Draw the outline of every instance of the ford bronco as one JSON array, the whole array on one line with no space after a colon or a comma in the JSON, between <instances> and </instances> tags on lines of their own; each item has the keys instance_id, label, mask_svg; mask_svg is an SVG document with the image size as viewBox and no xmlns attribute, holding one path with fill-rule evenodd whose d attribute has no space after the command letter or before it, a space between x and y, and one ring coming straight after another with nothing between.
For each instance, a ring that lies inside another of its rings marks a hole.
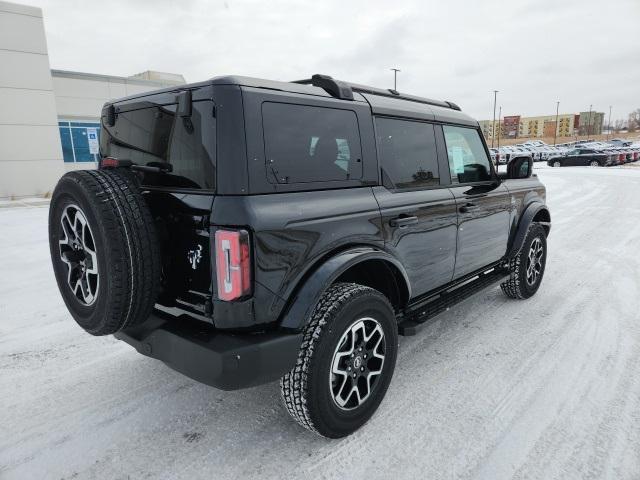
<instances>
[{"instance_id":1,"label":"ford bronco","mask_svg":"<svg viewBox=\"0 0 640 480\"><path fill-rule=\"evenodd\" d=\"M499 282L506 296L523 300L537 293L544 273L550 222L543 185L533 173L531 157L511 157L505 172L496 172L477 121L462 113L458 105L313 75L312 79L286 82L231 76L124 98L105 104L101 114L99 169L65 173L53 193L49 216L50 248L54 271L63 300L77 323L91 335L111 335L193 379L227 391L279 380L286 409L303 427L332 438L348 435L370 419L385 395L395 369L399 335L412 335L435 315L484 288Z\"/></svg>"}]
</instances>

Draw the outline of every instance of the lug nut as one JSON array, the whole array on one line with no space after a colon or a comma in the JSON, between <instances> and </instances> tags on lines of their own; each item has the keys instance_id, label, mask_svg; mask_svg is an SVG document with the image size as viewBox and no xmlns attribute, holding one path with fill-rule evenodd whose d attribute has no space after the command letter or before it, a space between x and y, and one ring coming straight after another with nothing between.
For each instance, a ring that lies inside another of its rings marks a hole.
<instances>
[{"instance_id":1,"label":"lug nut","mask_svg":"<svg viewBox=\"0 0 640 480\"><path fill-rule=\"evenodd\" d=\"M364 372L364 367L361 367L361 371Z\"/></svg>"},{"instance_id":2,"label":"lug nut","mask_svg":"<svg viewBox=\"0 0 640 480\"><path fill-rule=\"evenodd\" d=\"M351 366L348 366L347 370L350 371L351 371Z\"/></svg>"},{"instance_id":3,"label":"lug nut","mask_svg":"<svg viewBox=\"0 0 640 480\"><path fill-rule=\"evenodd\" d=\"M353 378L356 378L356 373L353 373Z\"/></svg>"}]
</instances>

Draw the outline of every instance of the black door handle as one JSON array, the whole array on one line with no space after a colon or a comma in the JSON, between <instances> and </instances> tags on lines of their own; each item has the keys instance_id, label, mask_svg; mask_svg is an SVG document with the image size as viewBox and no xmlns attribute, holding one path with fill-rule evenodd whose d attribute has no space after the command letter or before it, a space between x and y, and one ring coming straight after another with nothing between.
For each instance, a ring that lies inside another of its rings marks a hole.
<instances>
[{"instance_id":1,"label":"black door handle","mask_svg":"<svg viewBox=\"0 0 640 480\"><path fill-rule=\"evenodd\" d=\"M467 202L467 203L459 208L459 210L461 213L465 213L469 212L478 208L478 205L474 203L470 202Z\"/></svg>"},{"instance_id":2,"label":"black door handle","mask_svg":"<svg viewBox=\"0 0 640 480\"><path fill-rule=\"evenodd\" d=\"M390 226L395 227L403 227L414 224L418 223L418 216L410 216L402 215L396 218L392 218L389 222Z\"/></svg>"}]
</instances>

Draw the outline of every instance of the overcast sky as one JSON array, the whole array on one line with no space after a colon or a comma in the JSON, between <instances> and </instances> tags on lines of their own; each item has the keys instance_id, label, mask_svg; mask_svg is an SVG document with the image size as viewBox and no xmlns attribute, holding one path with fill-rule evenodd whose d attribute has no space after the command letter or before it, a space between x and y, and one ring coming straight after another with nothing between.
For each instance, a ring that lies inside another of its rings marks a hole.
<instances>
[{"instance_id":1,"label":"overcast sky","mask_svg":"<svg viewBox=\"0 0 640 480\"><path fill-rule=\"evenodd\" d=\"M492 118L493 92L496 88L503 114L541 115L555 113L556 100L560 100L560 113L586 111L592 103L595 110L608 112L609 105L613 105L613 118L622 118L640 105L640 0L571 0L503 1L401 0L369 1L331 0L307 2L302 1L112 0L100 2L73 0L16 0L43 8L51 68L127 76L149 69L183 74L190 83L226 73L286 80L307 78L314 73L330 74L336 78L387 88L394 86L391 67L399 67L398 86L399 91L457 102L464 111L479 119Z\"/></svg>"}]
</instances>

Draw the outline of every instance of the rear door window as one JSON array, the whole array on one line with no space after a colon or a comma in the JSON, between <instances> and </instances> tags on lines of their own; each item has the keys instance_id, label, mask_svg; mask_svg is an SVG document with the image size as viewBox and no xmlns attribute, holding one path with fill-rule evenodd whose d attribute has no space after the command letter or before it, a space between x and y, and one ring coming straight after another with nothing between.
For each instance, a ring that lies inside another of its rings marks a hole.
<instances>
[{"instance_id":1,"label":"rear door window","mask_svg":"<svg viewBox=\"0 0 640 480\"><path fill-rule=\"evenodd\" d=\"M475 182L488 181L492 179L490 161L480 137L479 133L476 129L447 125L443 125L443 129L446 145L452 181L454 183L471 183Z\"/></svg>"},{"instance_id":2,"label":"rear door window","mask_svg":"<svg viewBox=\"0 0 640 480\"><path fill-rule=\"evenodd\" d=\"M399 189L421 188L439 185L439 173L434 126L428 123L388 118L376 118L376 133L381 166L383 173L383 183L387 186Z\"/></svg>"},{"instance_id":3,"label":"rear door window","mask_svg":"<svg viewBox=\"0 0 640 480\"><path fill-rule=\"evenodd\" d=\"M103 121L103 134L101 138L101 155L122 159L127 159L141 165L152 165L156 162L169 163L172 167L171 173L144 173L142 183L148 186L214 190L215 186L215 168L216 128L212 100L192 102L192 115L184 118L176 114L177 104L155 105L147 101L141 102L138 109L135 104L127 106L127 111L117 112L115 126L108 126Z\"/></svg>"},{"instance_id":4,"label":"rear door window","mask_svg":"<svg viewBox=\"0 0 640 480\"><path fill-rule=\"evenodd\" d=\"M334 181L360 179L362 175L362 167L360 139L357 118L355 112L347 110L270 102L264 102L262 107L264 142L267 176L270 183L281 184Z\"/></svg>"}]
</instances>

